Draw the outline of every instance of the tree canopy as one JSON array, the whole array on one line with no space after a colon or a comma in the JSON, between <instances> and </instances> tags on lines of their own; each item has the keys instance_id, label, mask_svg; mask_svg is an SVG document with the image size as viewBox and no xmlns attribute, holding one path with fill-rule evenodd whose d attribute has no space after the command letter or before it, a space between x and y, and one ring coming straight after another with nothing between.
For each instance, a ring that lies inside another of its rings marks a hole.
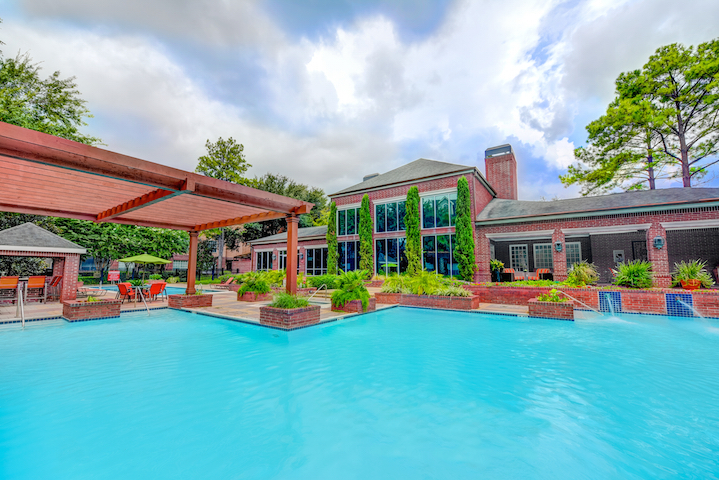
<instances>
[{"instance_id":1,"label":"tree canopy","mask_svg":"<svg viewBox=\"0 0 719 480\"><path fill-rule=\"evenodd\" d=\"M196 172L206 175L206 176L245 185L252 182L243 176L244 174L252 165L247 162L244 155L244 146L238 143L231 137L225 140L221 137L216 142L206 141L207 154L198 158L199 162L196 168Z\"/></svg>"},{"instance_id":2,"label":"tree canopy","mask_svg":"<svg viewBox=\"0 0 719 480\"><path fill-rule=\"evenodd\" d=\"M707 174L709 168L718 162L719 144L719 38L699 45L696 49L677 44L660 47L641 69L621 74L616 82L616 96L609 106L605 115L591 123L587 128L589 135L587 148L580 148L575 152L577 161L561 179L565 185L578 184L582 186L584 195L598 193L616 188L629 189L653 188L658 178L681 178L684 187L688 187Z\"/></svg>"}]
</instances>

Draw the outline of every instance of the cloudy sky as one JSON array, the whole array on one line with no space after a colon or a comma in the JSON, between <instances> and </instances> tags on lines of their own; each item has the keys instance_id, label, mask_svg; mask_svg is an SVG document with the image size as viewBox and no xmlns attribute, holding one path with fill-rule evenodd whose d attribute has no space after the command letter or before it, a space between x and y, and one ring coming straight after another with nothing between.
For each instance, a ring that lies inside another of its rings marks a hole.
<instances>
[{"instance_id":1,"label":"cloudy sky","mask_svg":"<svg viewBox=\"0 0 719 480\"><path fill-rule=\"evenodd\" d=\"M358 182L367 173L384 172L420 157L483 167L483 151L490 146L511 143L519 161L520 199L576 196L578 189L565 189L557 178L573 160L573 148L586 142L585 125L602 114L613 95L613 83L620 72L641 67L658 46L678 42L692 46L719 36L719 2L715 0L537 0L395 0L387 3L368 0L129 0L0 0L0 35L5 56L27 51L47 75L58 69L64 77L73 75L94 116L85 132L101 138L108 149L193 171L207 139L232 136L244 145L252 176L277 171L331 193Z\"/></svg>"}]
</instances>

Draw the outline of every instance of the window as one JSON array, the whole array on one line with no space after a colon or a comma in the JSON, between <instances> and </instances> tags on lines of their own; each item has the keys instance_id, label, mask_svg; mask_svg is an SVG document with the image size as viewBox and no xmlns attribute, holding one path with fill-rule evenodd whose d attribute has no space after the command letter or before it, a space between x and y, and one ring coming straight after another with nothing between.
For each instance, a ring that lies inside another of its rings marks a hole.
<instances>
[{"instance_id":1,"label":"window","mask_svg":"<svg viewBox=\"0 0 719 480\"><path fill-rule=\"evenodd\" d=\"M173 269L176 270L187 270L188 266L188 261L186 260L173 260Z\"/></svg>"},{"instance_id":2,"label":"window","mask_svg":"<svg viewBox=\"0 0 719 480\"><path fill-rule=\"evenodd\" d=\"M338 268L344 272L353 271L359 269L360 259L359 251L360 253L360 241L355 242L338 242Z\"/></svg>"},{"instance_id":3,"label":"window","mask_svg":"<svg viewBox=\"0 0 719 480\"><path fill-rule=\"evenodd\" d=\"M280 270L284 270L286 269L287 261L287 251L285 250L280 250L279 253L279 268ZM298 249L297 258L297 272L301 271L300 270L299 265L299 256L300 254Z\"/></svg>"},{"instance_id":4,"label":"window","mask_svg":"<svg viewBox=\"0 0 719 480\"><path fill-rule=\"evenodd\" d=\"M455 235L438 235L436 236L423 236L422 240L423 252L423 265L425 270L437 272L438 274L450 276L455 276L459 274L459 267L454 255L455 239Z\"/></svg>"},{"instance_id":5,"label":"window","mask_svg":"<svg viewBox=\"0 0 719 480\"><path fill-rule=\"evenodd\" d=\"M421 201L422 209L422 228L426 229L447 227L455 225L456 213L456 209L457 193L450 193L431 196L422 197Z\"/></svg>"},{"instance_id":6,"label":"window","mask_svg":"<svg viewBox=\"0 0 719 480\"><path fill-rule=\"evenodd\" d=\"M490 258L491 260L495 260L496 258L495 244L490 244Z\"/></svg>"},{"instance_id":7,"label":"window","mask_svg":"<svg viewBox=\"0 0 719 480\"><path fill-rule=\"evenodd\" d=\"M266 251L262 252L256 252L256 271L267 271L273 269L273 260L271 251Z\"/></svg>"},{"instance_id":8,"label":"window","mask_svg":"<svg viewBox=\"0 0 719 480\"><path fill-rule=\"evenodd\" d=\"M566 255L567 269L574 264L582 261L581 253L581 242L567 242L566 245Z\"/></svg>"},{"instance_id":9,"label":"window","mask_svg":"<svg viewBox=\"0 0 719 480\"><path fill-rule=\"evenodd\" d=\"M552 243L548 244L534 244L533 248L534 252L534 262L535 270L540 268L544 268L553 269L553 264Z\"/></svg>"},{"instance_id":10,"label":"window","mask_svg":"<svg viewBox=\"0 0 719 480\"><path fill-rule=\"evenodd\" d=\"M401 201L397 202L385 203L375 205L375 230L377 233L401 231L405 231L405 223L404 218L406 209L406 205L405 201Z\"/></svg>"},{"instance_id":11,"label":"window","mask_svg":"<svg viewBox=\"0 0 719 480\"><path fill-rule=\"evenodd\" d=\"M307 248L305 252L306 256L306 274L309 276L323 275L327 273L327 263L328 247L322 248Z\"/></svg>"},{"instance_id":12,"label":"window","mask_svg":"<svg viewBox=\"0 0 719 480\"><path fill-rule=\"evenodd\" d=\"M407 261L405 252L406 242L406 238L391 238L387 239L376 240L375 244L376 250L376 273L385 275L393 273L402 273L406 271Z\"/></svg>"},{"instance_id":13,"label":"window","mask_svg":"<svg viewBox=\"0 0 719 480\"><path fill-rule=\"evenodd\" d=\"M337 236L350 235L356 235L359 231L359 208L350 208L352 209L341 210L337 212L338 217L337 224Z\"/></svg>"},{"instance_id":14,"label":"window","mask_svg":"<svg viewBox=\"0 0 719 480\"><path fill-rule=\"evenodd\" d=\"M518 271L527 271L528 267L528 250L527 245L510 245L510 267Z\"/></svg>"}]
</instances>

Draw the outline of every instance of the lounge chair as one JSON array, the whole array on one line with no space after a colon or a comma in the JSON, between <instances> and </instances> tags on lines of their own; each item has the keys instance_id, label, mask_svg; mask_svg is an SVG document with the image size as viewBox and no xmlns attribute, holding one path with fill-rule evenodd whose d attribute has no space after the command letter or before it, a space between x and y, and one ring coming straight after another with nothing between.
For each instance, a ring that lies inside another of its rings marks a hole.
<instances>
[{"instance_id":1,"label":"lounge chair","mask_svg":"<svg viewBox=\"0 0 719 480\"><path fill-rule=\"evenodd\" d=\"M542 268L544 269L538 269L536 273L537 273L538 279L543 280L552 280L553 274L552 276L551 270L547 268Z\"/></svg>"},{"instance_id":2,"label":"lounge chair","mask_svg":"<svg viewBox=\"0 0 719 480\"><path fill-rule=\"evenodd\" d=\"M52 300L59 299L61 296L62 276L53 276L47 286L48 290L48 299L52 301Z\"/></svg>"},{"instance_id":3,"label":"lounge chair","mask_svg":"<svg viewBox=\"0 0 719 480\"><path fill-rule=\"evenodd\" d=\"M129 300L134 299L136 295L136 290L132 287L130 283L118 283L118 295L122 300L123 304L126 299Z\"/></svg>"},{"instance_id":4,"label":"lounge chair","mask_svg":"<svg viewBox=\"0 0 719 480\"><path fill-rule=\"evenodd\" d=\"M230 284L231 286L235 281L235 277L229 277L226 281L220 284L218 284L212 285L213 288L222 289L228 289Z\"/></svg>"},{"instance_id":5,"label":"lounge chair","mask_svg":"<svg viewBox=\"0 0 719 480\"><path fill-rule=\"evenodd\" d=\"M30 276L25 286L25 300L38 300L42 303L46 303L47 299L47 295L46 276Z\"/></svg>"},{"instance_id":6,"label":"lounge chair","mask_svg":"<svg viewBox=\"0 0 719 480\"><path fill-rule=\"evenodd\" d=\"M11 300L13 304L16 302L17 294L16 290L17 290L19 278L18 276L9 276L7 277L0 277L0 300Z\"/></svg>"},{"instance_id":7,"label":"lounge chair","mask_svg":"<svg viewBox=\"0 0 719 480\"><path fill-rule=\"evenodd\" d=\"M510 282L514 281L515 277L515 270L512 268L504 268L501 275L501 278L503 282Z\"/></svg>"},{"instance_id":8,"label":"lounge chair","mask_svg":"<svg viewBox=\"0 0 719 480\"><path fill-rule=\"evenodd\" d=\"M528 280L534 280L534 281L538 280L543 279L545 275L550 275L550 269L544 268L542 268L537 270L532 274L528 275Z\"/></svg>"},{"instance_id":9,"label":"lounge chair","mask_svg":"<svg viewBox=\"0 0 719 480\"><path fill-rule=\"evenodd\" d=\"M167 284L164 282L157 282L159 283L154 283L150 285L149 296L152 300L156 300L158 296L162 295L164 294L166 298L165 288Z\"/></svg>"}]
</instances>

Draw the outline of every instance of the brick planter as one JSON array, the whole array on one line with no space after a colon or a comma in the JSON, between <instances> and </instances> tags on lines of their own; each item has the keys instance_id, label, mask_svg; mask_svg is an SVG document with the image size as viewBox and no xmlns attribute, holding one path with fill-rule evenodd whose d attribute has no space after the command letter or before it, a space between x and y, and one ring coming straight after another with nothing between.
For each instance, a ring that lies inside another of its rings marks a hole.
<instances>
[{"instance_id":1,"label":"brick planter","mask_svg":"<svg viewBox=\"0 0 719 480\"><path fill-rule=\"evenodd\" d=\"M368 282L364 285L368 288L379 288L383 285L384 281L385 280L373 280Z\"/></svg>"},{"instance_id":2,"label":"brick planter","mask_svg":"<svg viewBox=\"0 0 719 480\"><path fill-rule=\"evenodd\" d=\"M316 324L320 321L320 311L321 307L317 305L293 309L284 309L265 306L260 306L260 324L287 329L296 328Z\"/></svg>"},{"instance_id":3,"label":"brick planter","mask_svg":"<svg viewBox=\"0 0 719 480\"><path fill-rule=\"evenodd\" d=\"M480 298L477 296L464 297L454 296L435 296L423 295L401 294L400 305L421 307L426 308L448 309L461 310L471 310L479 308Z\"/></svg>"},{"instance_id":4,"label":"brick planter","mask_svg":"<svg viewBox=\"0 0 719 480\"><path fill-rule=\"evenodd\" d=\"M349 313L363 313L361 300L353 300L348 302L343 306L338 306L333 303L331 309L334 311L339 311ZM373 296L369 299L367 312L371 312L376 310L376 305L377 301Z\"/></svg>"},{"instance_id":5,"label":"brick planter","mask_svg":"<svg viewBox=\"0 0 719 480\"><path fill-rule=\"evenodd\" d=\"M529 313L529 317L534 317L563 320L574 321L574 301L556 302L548 302L540 301L535 298L528 301Z\"/></svg>"},{"instance_id":6,"label":"brick planter","mask_svg":"<svg viewBox=\"0 0 719 480\"><path fill-rule=\"evenodd\" d=\"M168 296L168 304L169 308L181 309L182 308L191 308L208 307L212 306L213 295L209 294L197 295L189 295L177 294Z\"/></svg>"},{"instance_id":7,"label":"brick planter","mask_svg":"<svg viewBox=\"0 0 719 480\"><path fill-rule=\"evenodd\" d=\"M251 302L270 301L273 299L273 293L271 292L266 293L246 292L240 296L238 291L237 301Z\"/></svg>"},{"instance_id":8,"label":"brick planter","mask_svg":"<svg viewBox=\"0 0 719 480\"><path fill-rule=\"evenodd\" d=\"M105 318L116 318L120 316L121 300L99 300L95 302L89 302L82 300L69 300L63 301L63 316L66 320L71 322L78 321L91 320Z\"/></svg>"},{"instance_id":9,"label":"brick planter","mask_svg":"<svg viewBox=\"0 0 719 480\"><path fill-rule=\"evenodd\" d=\"M400 304L401 299L402 295L401 293L387 293L379 292L374 294L377 303L382 304Z\"/></svg>"}]
</instances>

